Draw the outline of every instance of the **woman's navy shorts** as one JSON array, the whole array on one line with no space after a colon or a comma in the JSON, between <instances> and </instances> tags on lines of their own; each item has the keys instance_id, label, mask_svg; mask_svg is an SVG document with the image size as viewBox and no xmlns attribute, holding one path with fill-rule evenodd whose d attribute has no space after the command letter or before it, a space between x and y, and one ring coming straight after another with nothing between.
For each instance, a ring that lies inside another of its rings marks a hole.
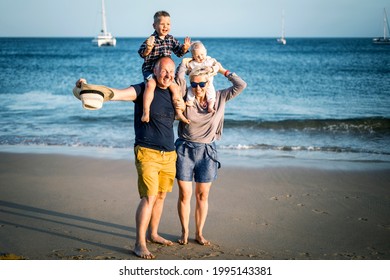
<instances>
[{"instance_id":1,"label":"woman's navy shorts","mask_svg":"<svg viewBox=\"0 0 390 280\"><path fill-rule=\"evenodd\" d=\"M217 177L217 171L219 167L220 169L220 164L217 158L217 153L216 146L214 142L209 144L191 142L180 139L178 139L175 144L176 146L177 157L176 166L176 179L183 181L190 181L195 180L195 182L202 183L210 182L214 181Z\"/></svg>"}]
</instances>

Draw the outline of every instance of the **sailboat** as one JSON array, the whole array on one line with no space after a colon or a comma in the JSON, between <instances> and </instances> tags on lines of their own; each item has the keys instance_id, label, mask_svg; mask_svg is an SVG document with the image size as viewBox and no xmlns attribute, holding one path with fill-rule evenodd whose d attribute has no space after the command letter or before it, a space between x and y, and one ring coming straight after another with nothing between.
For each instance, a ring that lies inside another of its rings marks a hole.
<instances>
[{"instance_id":1,"label":"sailboat","mask_svg":"<svg viewBox=\"0 0 390 280\"><path fill-rule=\"evenodd\" d=\"M106 20L105 13L105 9L104 0L102 0L102 26L101 33L95 38L94 38L92 42L98 45L99 47L104 46L116 46L116 38L112 36L112 34L107 31Z\"/></svg>"},{"instance_id":2,"label":"sailboat","mask_svg":"<svg viewBox=\"0 0 390 280\"><path fill-rule=\"evenodd\" d=\"M285 34L284 19L284 11L283 9L282 18L282 34L281 38L279 38L277 39L278 43L285 45L286 45L287 42L285 38Z\"/></svg>"},{"instance_id":3,"label":"sailboat","mask_svg":"<svg viewBox=\"0 0 390 280\"><path fill-rule=\"evenodd\" d=\"M384 32L383 37L374 38L373 41L374 44L390 44L389 31L389 25L387 17L386 9L384 7Z\"/></svg>"}]
</instances>

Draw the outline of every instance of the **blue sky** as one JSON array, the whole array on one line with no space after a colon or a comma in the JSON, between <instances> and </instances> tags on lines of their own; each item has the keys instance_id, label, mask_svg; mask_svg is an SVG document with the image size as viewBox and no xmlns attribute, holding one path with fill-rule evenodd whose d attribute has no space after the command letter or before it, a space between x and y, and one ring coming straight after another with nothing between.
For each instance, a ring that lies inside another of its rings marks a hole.
<instances>
[{"instance_id":1,"label":"blue sky","mask_svg":"<svg viewBox=\"0 0 390 280\"><path fill-rule=\"evenodd\" d=\"M375 37L383 34L383 7L390 13L390 0L212 0L198 0L194 1L172 0L106 0L107 23L109 31L118 37L146 37L153 31L152 27L153 15L157 10L167 10L171 15L172 28L171 34L177 37L189 36L194 37L279 37L281 33L281 13L285 10L285 26L286 37ZM17 37L21 36L36 37L93 37L99 32L101 23L100 15L101 5L101 0L0 0L0 37Z\"/></svg>"}]
</instances>

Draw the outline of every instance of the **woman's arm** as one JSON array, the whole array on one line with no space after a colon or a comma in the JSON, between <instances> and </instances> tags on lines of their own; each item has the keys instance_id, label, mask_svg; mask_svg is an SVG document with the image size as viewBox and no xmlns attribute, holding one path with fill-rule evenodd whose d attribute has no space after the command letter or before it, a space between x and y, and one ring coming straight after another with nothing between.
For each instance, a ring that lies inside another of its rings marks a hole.
<instances>
[{"instance_id":1,"label":"woman's arm","mask_svg":"<svg viewBox=\"0 0 390 280\"><path fill-rule=\"evenodd\" d=\"M180 91L182 94L183 97L186 93L187 88L185 76L187 70L186 61L186 57L180 64L177 69L175 80L179 87Z\"/></svg>"},{"instance_id":2,"label":"woman's arm","mask_svg":"<svg viewBox=\"0 0 390 280\"><path fill-rule=\"evenodd\" d=\"M220 91L222 96L223 95L224 95L227 101L235 97L241 93L246 87L247 83L234 73L226 69L219 63L220 69L219 67L219 72L229 79L229 81L233 83L232 87L230 87L226 89Z\"/></svg>"}]
</instances>

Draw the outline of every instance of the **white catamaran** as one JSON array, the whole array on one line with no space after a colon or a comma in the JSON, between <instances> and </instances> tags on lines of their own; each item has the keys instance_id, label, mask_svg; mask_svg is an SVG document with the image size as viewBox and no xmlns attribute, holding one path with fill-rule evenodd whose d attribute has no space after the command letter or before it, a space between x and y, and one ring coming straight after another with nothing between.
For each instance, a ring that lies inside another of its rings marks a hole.
<instances>
[{"instance_id":1,"label":"white catamaran","mask_svg":"<svg viewBox=\"0 0 390 280\"><path fill-rule=\"evenodd\" d=\"M105 9L104 0L102 0L102 26L101 33L95 38L94 38L92 42L98 45L99 47L104 46L116 46L116 38L112 36L112 34L107 31L106 20L105 13Z\"/></svg>"},{"instance_id":2,"label":"white catamaran","mask_svg":"<svg viewBox=\"0 0 390 280\"><path fill-rule=\"evenodd\" d=\"M282 34L281 38L279 38L277 39L278 43L282 43L280 44L286 45L287 42L285 38L285 28L284 24L285 26L284 19L284 11L283 9L282 16Z\"/></svg>"},{"instance_id":3,"label":"white catamaran","mask_svg":"<svg viewBox=\"0 0 390 280\"><path fill-rule=\"evenodd\" d=\"M384 32L383 37L374 38L373 41L374 44L389 44L390 46L389 29L389 25L386 10L385 8L384 10L384 28Z\"/></svg>"}]
</instances>

